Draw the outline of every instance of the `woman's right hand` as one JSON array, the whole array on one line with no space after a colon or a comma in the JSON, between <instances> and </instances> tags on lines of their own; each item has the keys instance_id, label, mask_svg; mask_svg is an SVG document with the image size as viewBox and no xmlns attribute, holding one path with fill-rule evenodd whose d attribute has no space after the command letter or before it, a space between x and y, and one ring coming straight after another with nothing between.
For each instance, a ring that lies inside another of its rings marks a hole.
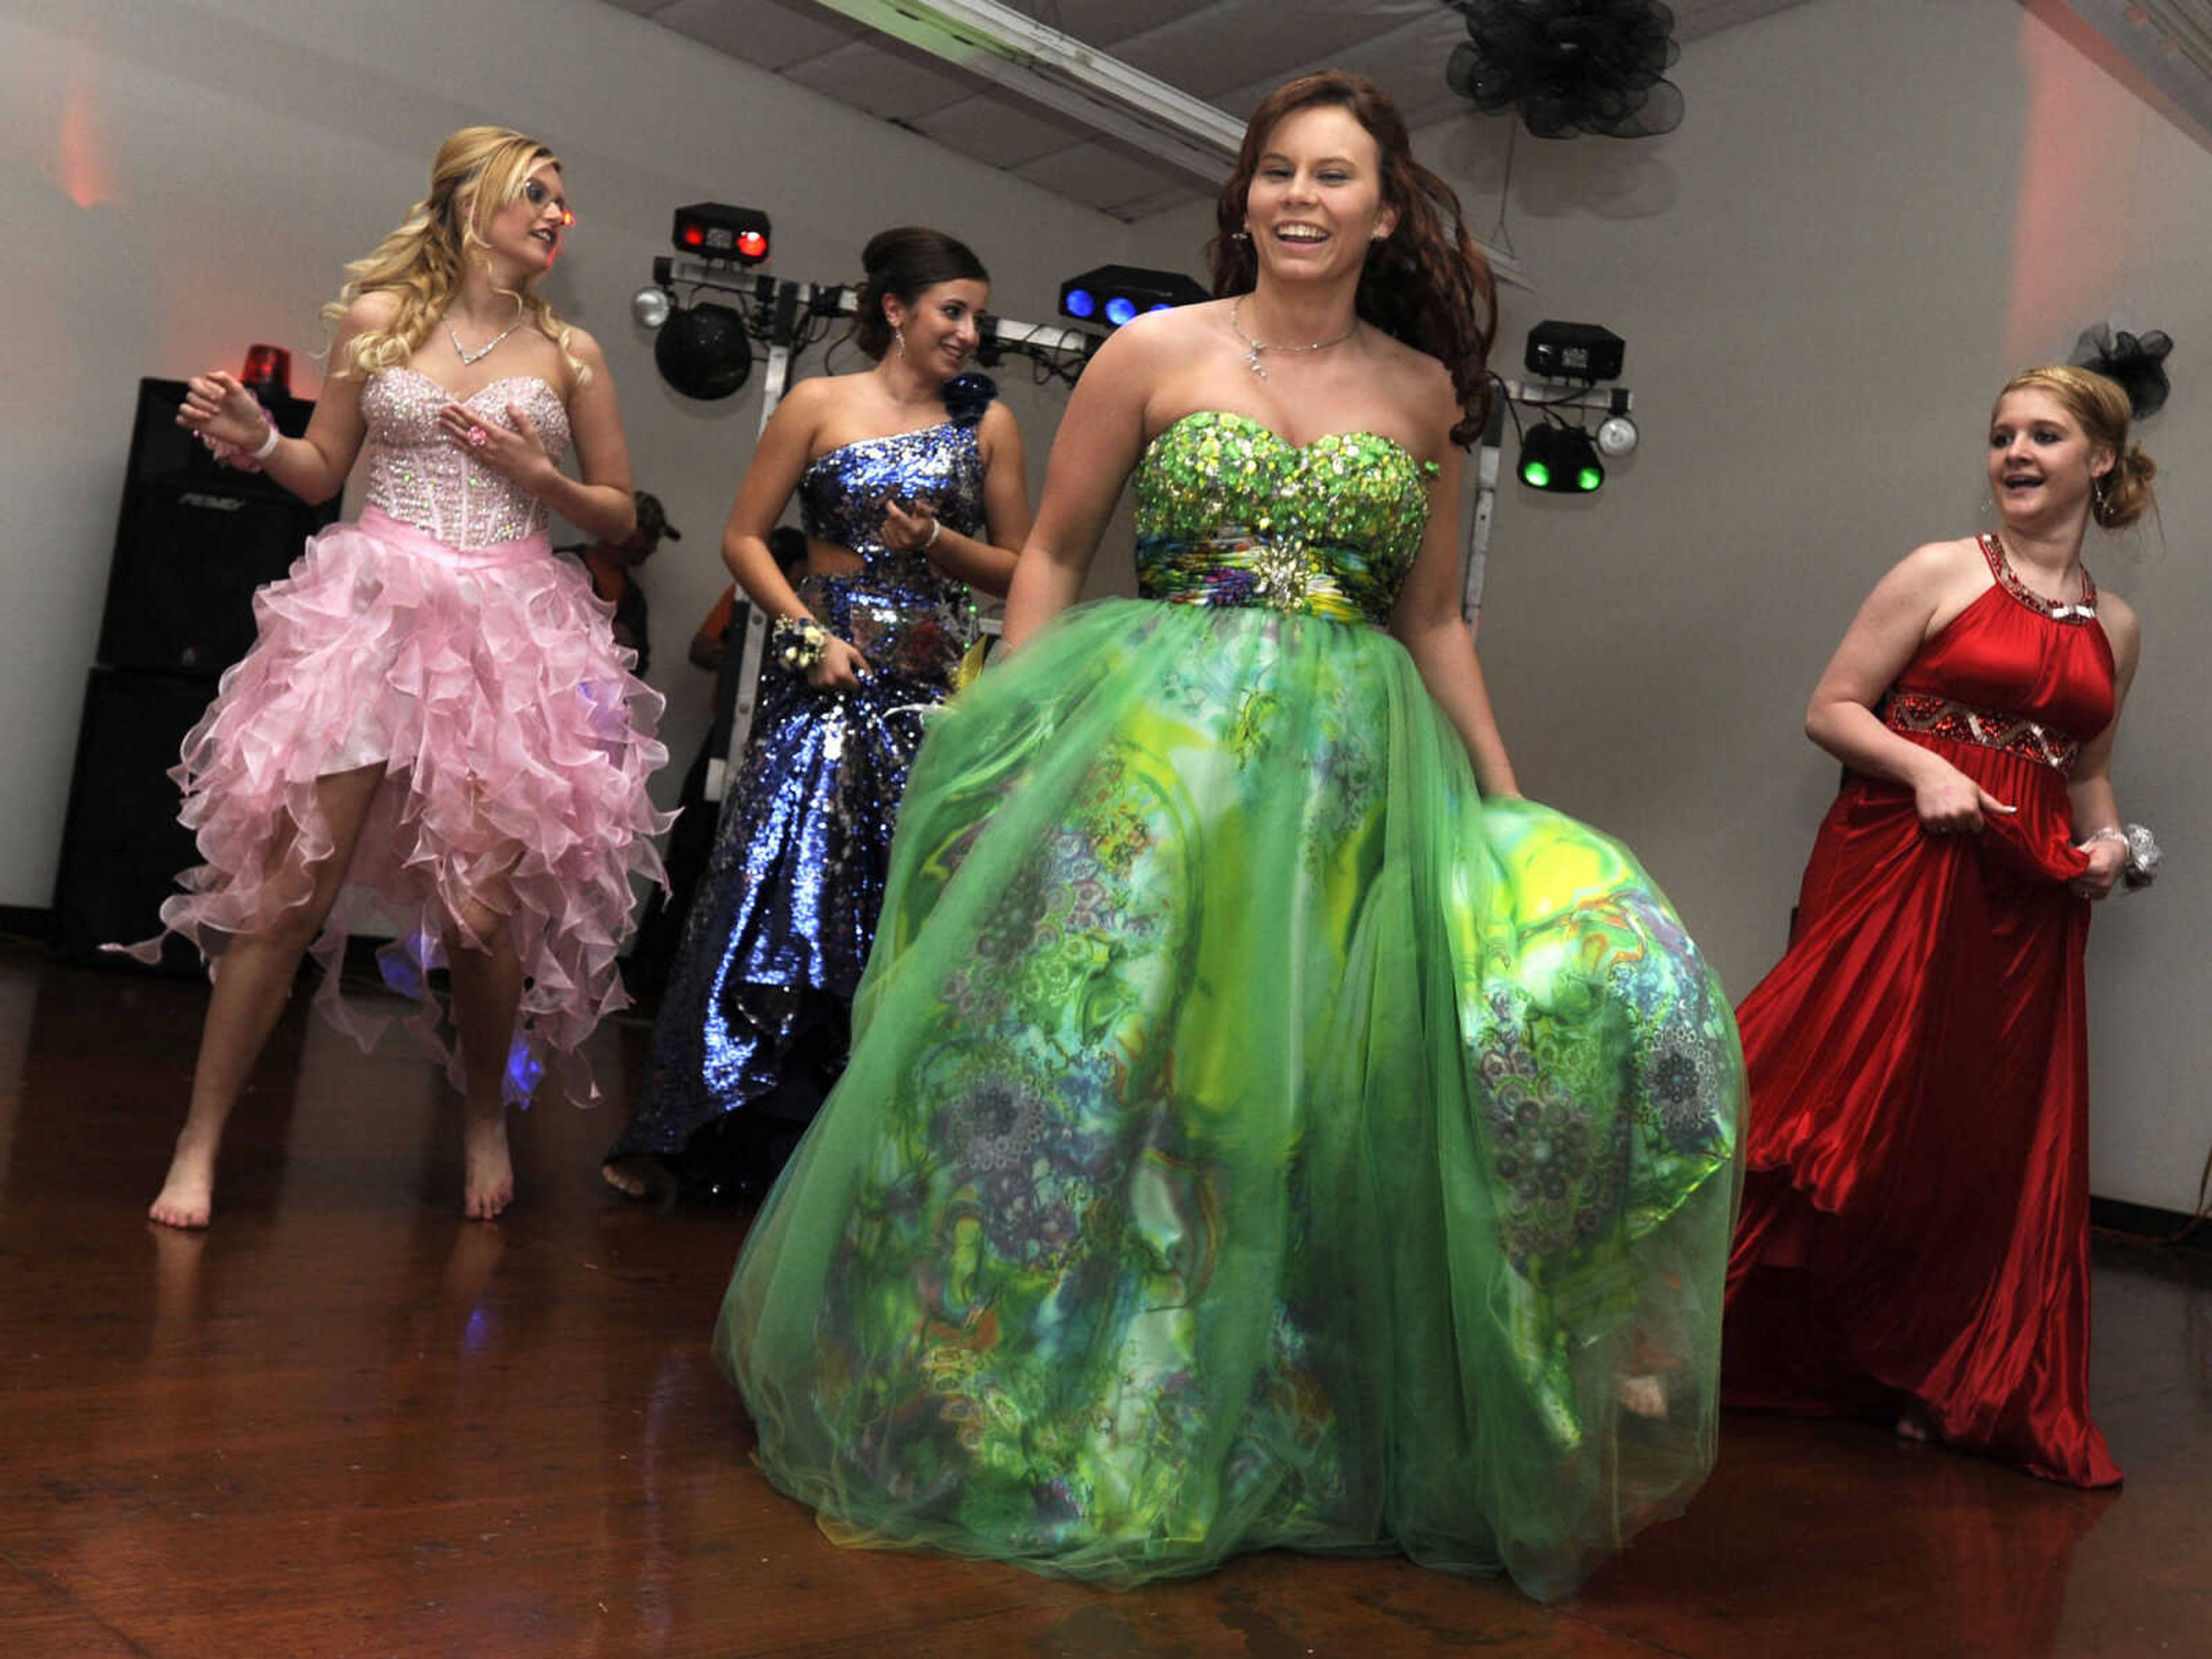
<instances>
[{"instance_id":1,"label":"woman's right hand","mask_svg":"<svg viewBox=\"0 0 2212 1659\"><path fill-rule=\"evenodd\" d=\"M208 438L229 444L251 454L265 441L270 429L271 421L251 392L231 374L218 370L188 380L186 396L177 417L179 423Z\"/></svg>"},{"instance_id":2,"label":"woman's right hand","mask_svg":"<svg viewBox=\"0 0 2212 1659\"><path fill-rule=\"evenodd\" d=\"M1997 800L1954 767L1938 761L1914 785L1916 808L1923 830L1930 835L1979 834L1985 826L1985 814L2011 816L2018 809Z\"/></svg>"},{"instance_id":3,"label":"woman's right hand","mask_svg":"<svg viewBox=\"0 0 2212 1659\"><path fill-rule=\"evenodd\" d=\"M871 675L870 665L858 650L846 641L832 635L827 641L822 658L808 672L808 682L817 689L827 690L856 690Z\"/></svg>"}]
</instances>

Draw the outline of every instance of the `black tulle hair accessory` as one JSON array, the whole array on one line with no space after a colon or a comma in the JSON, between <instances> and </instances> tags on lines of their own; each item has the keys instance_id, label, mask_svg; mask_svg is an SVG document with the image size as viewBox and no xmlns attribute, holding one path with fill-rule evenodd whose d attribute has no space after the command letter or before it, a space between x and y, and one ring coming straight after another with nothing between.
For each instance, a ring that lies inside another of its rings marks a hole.
<instances>
[{"instance_id":1,"label":"black tulle hair accessory","mask_svg":"<svg viewBox=\"0 0 2212 1659\"><path fill-rule=\"evenodd\" d=\"M2112 380L2127 395L2133 417L2139 420L2160 410L2171 394L2170 380L2162 364L2172 349L2172 337L2162 331L2149 331L2139 336L2099 324L2085 330L2080 334L2071 363Z\"/></svg>"},{"instance_id":2,"label":"black tulle hair accessory","mask_svg":"<svg viewBox=\"0 0 2212 1659\"><path fill-rule=\"evenodd\" d=\"M972 428L979 424L998 391L994 381L988 376L978 371L967 371L947 382L942 393L950 421L957 427Z\"/></svg>"},{"instance_id":3,"label":"black tulle hair accessory","mask_svg":"<svg viewBox=\"0 0 2212 1659\"><path fill-rule=\"evenodd\" d=\"M1564 139L1583 132L1625 139L1664 134L1679 126L1685 109L1681 93L1664 75L1679 57L1671 7L1654 0L1446 0L1465 20L1469 40L1455 46L1445 67L1448 84L1487 114L1516 107L1532 135Z\"/></svg>"}]
</instances>

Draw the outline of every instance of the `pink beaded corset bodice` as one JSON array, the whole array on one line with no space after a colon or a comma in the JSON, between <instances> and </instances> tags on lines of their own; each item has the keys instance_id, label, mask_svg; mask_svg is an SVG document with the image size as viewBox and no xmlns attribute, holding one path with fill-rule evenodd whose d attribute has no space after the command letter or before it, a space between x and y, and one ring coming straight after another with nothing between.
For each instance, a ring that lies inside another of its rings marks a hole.
<instances>
[{"instance_id":1,"label":"pink beaded corset bodice","mask_svg":"<svg viewBox=\"0 0 2212 1659\"><path fill-rule=\"evenodd\" d=\"M554 387L536 376L511 376L490 382L466 398L455 399L443 386L416 369L379 370L363 387L360 403L367 427L366 503L457 550L471 550L516 540L544 530L547 518L545 506L526 490L481 465L437 423L437 411L449 402L459 402L483 424L514 428L507 407L512 402L526 412L556 465L565 457L571 434L564 405Z\"/></svg>"}]
</instances>

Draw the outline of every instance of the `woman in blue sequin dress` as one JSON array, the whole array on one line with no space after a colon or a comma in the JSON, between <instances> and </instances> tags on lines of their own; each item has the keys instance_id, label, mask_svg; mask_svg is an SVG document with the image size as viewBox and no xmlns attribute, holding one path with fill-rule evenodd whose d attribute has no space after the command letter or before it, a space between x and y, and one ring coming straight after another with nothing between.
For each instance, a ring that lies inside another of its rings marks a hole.
<instances>
[{"instance_id":1,"label":"woman in blue sequin dress","mask_svg":"<svg viewBox=\"0 0 2212 1659\"><path fill-rule=\"evenodd\" d=\"M934 230L901 227L871 239L856 343L877 362L869 371L799 381L764 428L724 532L724 556L750 599L775 618L814 617L827 633L820 660L803 672L785 672L772 651L745 758L726 800L714 851L660 1006L645 1091L604 1165L608 1182L631 1197L663 1191L670 1175L695 1196L766 1184L843 1066L851 1000L867 957L882 900L894 819L926 717L945 699L975 630L969 587L1002 596L1030 520L1019 429L984 377L961 372L979 342L977 317L989 293L985 269L965 246ZM774 562L765 538L795 491L809 540L808 570L794 588Z\"/></svg>"},{"instance_id":2,"label":"woman in blue sequin dress","mask_svg":"<svg viewBox=\"0 0 2212 1659\"><path fill-rule=\"evenodd\" d=\"M1010 655L941 713L915 764L846 1073L753 1224L714 1340L757 1427L760 1467L842 1542L943 1550L1117 1583L1202 1571L1243 1550L1392 1551L1452 1571L1498 1571L1549 1597L1693 1492L1713 1457L1721 1296L1732 1214L1741 1070L1728 1001L1663 898L1618 842L1520 797L1457 600L1460 450L1482 430L1489 285L1446 188L1411 159L1404 123L1370 82L1333 73L1296 81L1262 101L1221 201L1214 301L1139 319L1104 343L1074 390L1007 607ZM1125 479L1134 477L1139 598L1073 604Z\"/></svg>"}]
</instances>

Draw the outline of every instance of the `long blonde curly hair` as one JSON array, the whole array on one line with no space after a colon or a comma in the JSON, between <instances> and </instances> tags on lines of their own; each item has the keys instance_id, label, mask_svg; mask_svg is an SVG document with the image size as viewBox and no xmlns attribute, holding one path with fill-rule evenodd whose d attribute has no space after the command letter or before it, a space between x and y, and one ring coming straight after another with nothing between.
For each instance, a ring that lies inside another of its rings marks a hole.
<instances>
[{"instance_id":1,"label":"long blonde curly hair","mask_svg":"<svg viewBox=\"0 0 2212 1659\"><path fill-rule=\"evenodd\" d=\"M405 365L434 327L461 285L468 261L488 257L483 227L491 214L521 194L531 174L546 161L559 167L558 158L544 144L514 130L483 125L460 129L442 142L433 164L429 192L370 254L347 265L348 282L321 315L335 333L352 303L364 294L383 292L396 295L398 305L387 327L358 332L337 354L331 370L337 378L364 380L378 369ZM579 386L588 376L588 368L570 350L571 328L558 319L544 299L527 289L507 291L532 326L557 346Z\"/></svg>"}]
</instances>

